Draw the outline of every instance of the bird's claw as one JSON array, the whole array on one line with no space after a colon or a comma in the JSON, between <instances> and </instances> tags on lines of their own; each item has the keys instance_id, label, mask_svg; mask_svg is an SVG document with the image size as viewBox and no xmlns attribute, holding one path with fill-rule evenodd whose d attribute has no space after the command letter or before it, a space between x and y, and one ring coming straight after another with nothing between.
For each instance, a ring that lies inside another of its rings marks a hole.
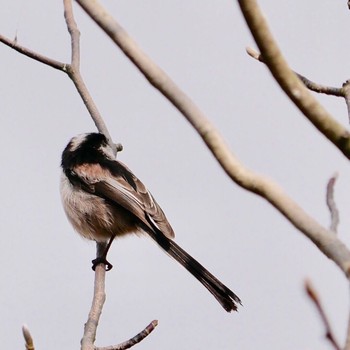
<instances>
[{"instance_id":1,"label":"bird's claw","mask_svg":"<svg viewBox=\"0 0 350 350\"><path fill-rule=\"evenodd\" d=\"M95 272L96 266L100 264L104 264L105 265L105 269L106 271L110 271L113 267L113 265L104 257L99 257L93 260L92 261L92 268Z\"/></svg>"}]
</instances>

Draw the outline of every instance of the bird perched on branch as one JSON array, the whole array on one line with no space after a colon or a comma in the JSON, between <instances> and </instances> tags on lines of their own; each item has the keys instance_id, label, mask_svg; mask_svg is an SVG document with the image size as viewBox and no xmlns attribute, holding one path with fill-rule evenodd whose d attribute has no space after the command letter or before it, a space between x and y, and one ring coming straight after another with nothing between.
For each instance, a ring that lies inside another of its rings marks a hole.
<instances>
[{"instance_id":1,"label":"bird perched on branch","mask_svg":"<svg viewBox=\"0 0 350 350\"><path fill-rule=\"evenodd\" d=\"M85 238L104 244L105 249L93 262L93 268L100 263L105 263L107 271L113 267L107 260L107 252L115 238L132 233L146 233L157 242L160 247L189 271L195 278L201 282L223 307L228 312L237 310L237 304L241 302L238 296L222 283L198 262L173 241L174 232L164 213L154 198L141 181L123 164L115 159L114 153L105 136L98 133L85 133L72 138L64 150L62 156L62 172L60 189L64 209L69 220L77 232Z\"/></svg>"}]
</instances>

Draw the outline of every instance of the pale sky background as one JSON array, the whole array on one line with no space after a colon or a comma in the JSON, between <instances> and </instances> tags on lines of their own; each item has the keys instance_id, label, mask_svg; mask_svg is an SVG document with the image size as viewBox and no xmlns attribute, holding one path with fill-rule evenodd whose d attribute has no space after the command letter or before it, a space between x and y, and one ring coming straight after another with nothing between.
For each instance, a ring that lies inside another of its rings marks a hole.
<instances>
[{"instance_id":1,"label":"pale sky background","mask_svg":"<svg viewBox=\"0 0 350 350\"><path fill-rule=\"evenodd\" d=\"M144 349L329 349L319 316L303 291L305 277L312 280L320 295L339 341L343 344L347 326L349 303L348 283L338 268L265 201L237 187L223 172L186 120L153 88L105 35L76 5L75 14L81 33L82 73L115 141L124 144L124 151L118 155L149 188L166 213L176 233L176 241L242 298L243 304L238 313L227 314L205 288L180 266L169 258L148 238L131 237L115 242L110 255L114 268L107 276L107 297L95 345L104 346L119 343L133 336L155 318L159 320L159 327L137 348ZM67 75L27 58L0 43L0 108L2 131L0 139L1 180L0 309L0 339L3 348L24 349L21 325L27 322L38 349L78 349L91 302L94 275L90 263L95 253L95 244L81 240L68 223L62 209L58 190L61 152L71 137L82 132L95 131L94 125ZM325 201L325 187L328 179L336 170L340 174L335 193L341 216L339 235L345 243L350 244L350 180L349 162L301 114L288 100L263 65L246 56L245 46L255 46L235 1L214 1L107 0L102 2L139 44L194 100L220 130L235 154L250 168L275 180L309 213L326 227L330 223ZM265 0L260 3L287 59L295 70L320 83L339 86L349 77L349 50L350 13L344 0L275 1ZM70 41L63 17L62 1L0 0L0 33L14 39L16 32L19 43L61 61L70 60ZM317 96L340 123L349 125L345 104L341 99Z\"/></svg>"}]
</instances>

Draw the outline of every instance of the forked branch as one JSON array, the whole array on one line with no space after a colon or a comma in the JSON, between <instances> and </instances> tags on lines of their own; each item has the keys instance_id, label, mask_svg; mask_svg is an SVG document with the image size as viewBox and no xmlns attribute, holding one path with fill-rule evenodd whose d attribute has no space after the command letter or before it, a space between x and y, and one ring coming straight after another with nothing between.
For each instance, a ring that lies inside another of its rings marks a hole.
<instances>
[{"instance_id":1,"label":"forked branch","mask_svg":"<svg viewBox=\"0 0 350 350\"><path fill-rule=\"evenodd\" d=\"M17 40L12 40L0 34L0 42L1 42L9 47L22 54L32 59L42 63L51 67L58 70L65 71L66 64L64 63L50 58L34 51L18 44Z\"/></svg>"},{"instance_id":2,"label":"forked branch","mask_svg":"<svg viewBox=\"0 0 350 350\"><path fill-rule=\"evenodd\" d=\"M147 337L154 330L158 324L158 320L153 320L148 326L135 336L127 341L117 345L105 347L95 347L95 350L124 350L128 349L137 344Z\"/></svg>"},{"instance_id":3,"label":"forked branch","mask_svg":"<svg viewBox=\"0 0 350 350\"><path fill-rule=\"evenodd\" d=\"M265 198L297 228L316 244L323 253L331 259L348 275L350 271L350 252L344 244L333 234L313 219L276 184L272 181L249 170L237 159L227 146L223 138L214 126L188 96L139 48L137 44L120 25L97 1L81 0L76 0L86 12L122 50L150 82L154 86L179 110L194 127L222 167L232 180L242 187ZM327 117L326 121L321 123L325 116L321 110L321 117L315 114L314 118L325 128L329 127L333 139L337 139L342 135L344 143L342 145L344 152L350 152L350 145L347 141L348 134L343 127ZM302 88L307 91L292 72L294 78ZM313 104L317 110L317 105Z\"/></svg>"},{"instance_id":4,"label":"forked branch","mask_svg":"<svg viewBox=\"0 0 350 350\"><path fill-rule=\"evenodd\" d=\"M188 120L197 131L216 159L230 178L240 186L262 197L268 201L298 229L314 243L322 252L336 263L348 277L350 273L350 252L344 244L329 230L323 227L311 217L274 182L247 169L235 156L227 146L219 132L187 95L145 54L141 50L135 42L111 15L107 13L97 1L85 0L76 0L88 14L124 52L154 87L158 89ZM283 89L304 114L315 126L323 134L348 158L350 158L350 133L332 117L310 94L294 73L289 69L271 35L255 0L240 0L239 4L267 65L272 73ZM87 92L86 87L79 82L80 74L79 69L75 69L72 57L72 63L65 66L66 71L70 76L78 89ZM86 344L93 344L96 333L88 332ZM65 11L72 11L70 0L65 0ZM86 104L89 97L79 92ZM68 13L65 18L74 28L75 24L70 22ZM72 48L75 44L72 35ZM45 59L40 61L45 63Z\"/></svg>"},{"instance_id":5,"label":"forked branch","mask_svg":"<svg viewBox=\"0 0 350 350\"><path fill-rule=\"evenodd\" d=\"M339 88L331 87L319 84L312 81L300 74L294 71L294 72L309 90L319 93L340 97L344 97L344 93L342 89L343 88ZM259 53L251 47L247 47L245 51L249 54L248 55L260 62L265 63L264 57Z\"/></svg>"},{"instance_id":6,"label":"forked branch","mask_svg":"<svg viewBox=\"0 0 350 350\"><path fill-rule=\"evenodd\" d=\"M332 96L344 98L347 106L348 114L348 118L350 122L350 80L348 80L343 84L341 88L332 87L313 82L304 76L294 71L294 73L308 89L317 93L321 93ZM263 63L265 63L264 57L253 49L249 47L246 50L249 55L253 58Z\"/></svg>"},{"instance_id":7,"label":"forked branch","mask_svg":"<svg viewBox=\"0 0 350 350\"><path fill-rule=\"evenodd\" d=\"M105 291L105 276L106 272L105 268L103 264L96 265L95 274L94 291L92 304L90 310L88 318L84 328L84 333L83 337L81 341L81 350L123 350L128 349L140 342L148 336L155 329L158 324L157 320L152 321L149 325L134 337L120 344L104 347L97 347L94 345L96 337L96 333L103 307L106 298Z\"/></svg>"},{"instance_id":8,"label":"forked branch","mask_svg":"<svg viewBox=\"0 0 350 350\"><path fill-rule=\"evenodd\" d=\"M122 147L120 144L114 145L104 121L99 112L97 107L86 86L80 72L80 47L79 38L80 34L74 19L72 5L72 0L64 0L64 12L67 25L71 38L71 63L66 63L55 60L18 44L18 40L11 40L0 34L0 41L9 47L26 56L32 59L68 74L74 84L93 120L99 132L105 134L115 152L121 151Z\"/></svg>"},{"instance_id":9,"label":"forked branch","mask_svg":"<svg viewBox=\"0 0 350 350\"><path fill-rule=\"evenodd\" d=\"M350 135L349 131L333 118L317 100L313 97L305 86L289 67L274 39L268 27L266 20L259 7L256 0L238 0L242 12L249 28L259 48L265 63L277 82L284 91L310 122L350 160Z\"/></svg>"}]
</instances>

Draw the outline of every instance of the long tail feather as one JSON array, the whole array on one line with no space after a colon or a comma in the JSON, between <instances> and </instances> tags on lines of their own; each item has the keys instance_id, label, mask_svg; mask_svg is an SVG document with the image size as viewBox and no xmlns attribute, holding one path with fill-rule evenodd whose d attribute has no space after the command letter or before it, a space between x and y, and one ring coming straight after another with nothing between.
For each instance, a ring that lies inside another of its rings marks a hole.
<instances>
[{"instance_id":1,"label":"long tail feather","mask_svg":"<svg viewBox=\"0 0 350 350\"><path fill-rule=\"evenodd\" d=\"M149 232L150 236L172 257L182 265L201 283L205 286L208 290L218 301L227 312L236 311L238 302L241 305L241 301L239 297L221 282L197 261L173 241L164 236L161 232L157 231L158 232Z\"/></svg>"}]
</instances>

